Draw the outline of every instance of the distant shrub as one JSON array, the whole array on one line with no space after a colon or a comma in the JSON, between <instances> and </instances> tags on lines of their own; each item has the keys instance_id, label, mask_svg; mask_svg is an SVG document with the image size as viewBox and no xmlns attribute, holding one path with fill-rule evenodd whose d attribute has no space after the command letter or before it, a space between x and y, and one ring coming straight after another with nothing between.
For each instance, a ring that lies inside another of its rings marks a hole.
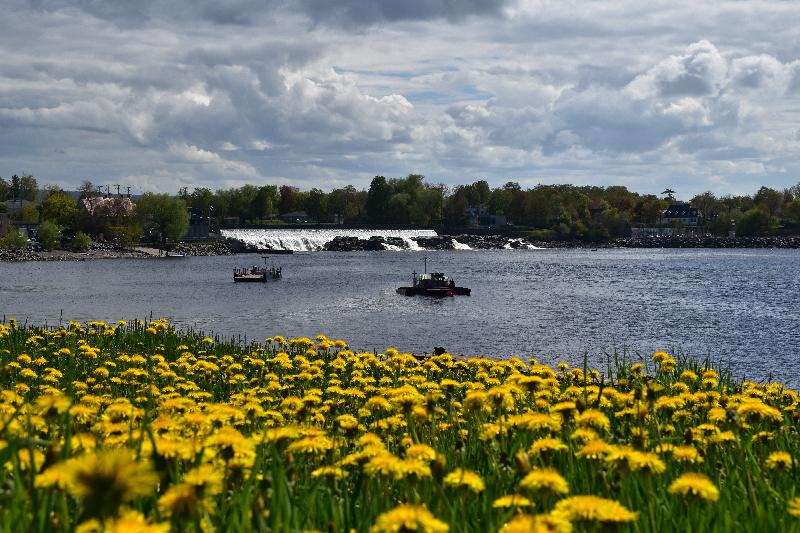
<instances>
[{"instance_id":1,"label":"distant shrub","mask_svg":"<svg viewBox=\"0 0 800 533\"><path fill-rule=\"evenodd\" d=\"M84 251L88 250L92 242L91 238L85 233L79 230L75 235L71 242L71 247L77 251Z\"/></svg>"},{"instance_id":2,"label":"distant shrub","mask_svg":"<svg viewBox=\"0 0 800 533\"><path fill-rule=\"evenodd\" d=\"M47 220L38 225L37 238L38 242L48 249L52 249L59 245L61 240L63 228L60 226L48 220Z\"/></svg>"},{"instance_id":3,"label":"distant shrub","mask_svg":"<svg viewBox=\"0 0 800 533\"><path fill-rule=\"evenodd\" d=\"M0 239L0 247L8 249L16 250L21 249L27 245L27 241L26 237L22 235L19 231L12 227L6 235Z\"/></svg>"}]
</instances>

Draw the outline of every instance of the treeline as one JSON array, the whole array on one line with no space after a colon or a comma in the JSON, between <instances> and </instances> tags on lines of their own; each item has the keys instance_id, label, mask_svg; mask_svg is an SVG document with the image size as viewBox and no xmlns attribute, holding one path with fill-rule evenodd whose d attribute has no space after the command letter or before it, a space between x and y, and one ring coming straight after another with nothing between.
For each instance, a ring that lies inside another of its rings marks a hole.
<instances>
[{"instance_id":1,"label":"treeline","mask_svg":"<svg viewBox=\"0 0 800 533\"><path fill-rule=\"evenodd\" d=\"M39 190L36 178L27 175L0 181L0 211L8 211L7 200L16 200L13 219L53 224L62 236L71 238L79 232L97 239L107 239L130 245L141 239L164 242L179 240L190 224L186 208L192 208L195 217L210 218L212 228L246 224L278 224L300 218L318 223L373 224L398 224L441 229L461 228L472 223L471 214L502 215L508 224L537 238L596 241L630 235L632 228L661 227L664 210L677 201L669 188L662 195L640 194L621 186L538 185L524 190L516 181L492 188L485 179L454 187L428 182L418 173L406 177L390 179L377 175L366 190L348 186L325 192L316 188L305 191L286 185L246 186L213 191L207 188L181 189L175 196L149 193L135 200L119 195L100 195L96 186L85 180L76 196L51 185ZM719 197L708 191L687 201L700 212L698 232L724 236L734 228L738 235L759 235L800 232L800 188L800 184L782 190L762 187L752 195ZM104 198L103 202L88 202L93 208L87 210L85 199Z\"/></svg>"},{"instance_id":2,"label":"treeline","mask_svg":"<svg viewBox=\"0 0 800 533\"><path fill-rule=\"evenodd\" d=\"M14 175L10 181L0 178L0 213L10 213L12 221L36 224L36 240L47 248L67 246L80 250L88 247L93 240L113 242L123 246L132 246L142 241L164 244L178 241L186 234L190 221L187 203L174 195L147 193L134 200L124 195L101 194L96 186L85 180L76 194L70 194L56 186L49 185L40 190L37 181L33 176L18 177ZM0 239L0 246L15 248L23 247L27 241L16 231L11 231Z\"/></svg>"},{"instance_id":3,"label":"treeline","mask_svg":"<svg viewBox=\"0 0 800 533\"><path fill-rule=\"evenodd\" d=\"M621 186L538 185L524 190L516 181L492 188L485 179L454 187L426 182L422 175L412 174L403 178L389 179L376 175L367 190L359 190L352 186L335 189L328 193L316 188L304 192L289 186L252 186L214 191L206 188L184 189L178 194L190 206L211 216L216 224L234 223L243 224L274 223L275 219L301 210L312 220L322 223L373 224L406 224L428 227L454 228L469 225L471 212L505 216L508 222L519 229L530 230L541 238L589 240L600 240L628 235L634 227L658 227L668 206L678 202L668 189L664 195L640 194ZM700 232L726 236L732 228L742 235L764 235L780 230L800 231L800 184L783 190L761 187L754 195L729 195L718 197L708 191L692 198L687 202L700 211Z\"/></svg>"}]
</instances>

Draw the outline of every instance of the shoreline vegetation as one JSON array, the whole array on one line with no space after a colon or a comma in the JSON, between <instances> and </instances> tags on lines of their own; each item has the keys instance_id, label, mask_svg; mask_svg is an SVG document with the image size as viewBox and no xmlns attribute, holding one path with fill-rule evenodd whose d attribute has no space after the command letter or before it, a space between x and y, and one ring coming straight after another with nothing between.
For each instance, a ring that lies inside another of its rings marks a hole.
<instances>
[{"instance_id":1,"label":"shoreline vegetation","mask_svg":"<svg viewBox=\"0 0 800 533\"><path fill-rule=\"evenodd\" d=\"M476 358L461 360L443 352L423 359L388 347L381 353L352 351L344 340L276 337L246 344L192 330L178 331L165 320L68 323L47 329L3 319L0 330L0 522L24 531L266 531L449 532L710 531L800 531L800 496L796 482L800 455L800 394L777 383L742 382L710 363L660 352L634 360L614 355L599 369L561 363L552 368L533 360Z\"/></svg>"},{"instance_id":2,"label":"shoreline vegetation","mask_svg":"<svg viewBox=\"0 0 800 533\"><path fill-rule=\"evenodd\" d=\"M213 191L207 188L181 189L177 195L148 192L138 195L112 193L87 181L76 191L65 191L56 186L39 187L36 177L13 175L9 183L0 177L0 249L26 249L26 238L33 237L46 251L65 248L107 258L110 253L98 253L92 243L116 243L117 251L133 250L141 243L167 250L183 239L202 239L223 229L306 227L310 228L363 228L376 227L429 228L441 235L480 234L523 238L538 247L662 246L667 247L796 247L800 228L800 184L783 189L760 187L753 195L720 196L707 192L680 200L670 188L658 195L633 192L622 186L537 185L526 189L514 181L493 188L483 179L470 184L450 186L429 182L420 174L412 174L399 178L374 177L366 190L349 186L327 192L315 188L305 192L287 185L250 185ZM337 242L334 249L361 249L361 242ZM640 235L668 235L677 237L653 241ZM76 258L69 254L43 254L41 258ZM35 258L37 250L27 249L27 258ZM472 248L492 248L498 246L478 244ZM4 255L17 259L23 256L10 252ZM146 256L146 250L128 255ZM379 249L379 243L366 243L374 248Z\"/></svg>"},{"instance_id":3,"label":"shoreline vegetation","mask_svg":"<svg viewBox=\"0 0 800 533\"><path fill-rule=\"evenodd\" d=\"M428 250L456 250L453 240L477 250L497 249L554 248L598 249L603 248L739 248L794 249L800 248L800 237L707 237L685 236L653 237L631 237L599 242L565 241L544 241L523 237L513 237L506 234L471 235L466 234L414 238L418 245ZM141 259L162 257L163 253L157 247L149 246L126 247L112 243L92 243L83 251L59 249L46 249L36 243L30 243L18 249L0 248L0 262L47 261L76 261L106 259ZM206 241L180 242L172 246L170 250L190 256L221 256L239 253L269 253L270 249L258 248L230 239L219 239ZM339 236L326 243L323 251L373 251L394 250L408 248L408 243L398 238L373 237L369 239Z\"/></svg>"}]
</instances>

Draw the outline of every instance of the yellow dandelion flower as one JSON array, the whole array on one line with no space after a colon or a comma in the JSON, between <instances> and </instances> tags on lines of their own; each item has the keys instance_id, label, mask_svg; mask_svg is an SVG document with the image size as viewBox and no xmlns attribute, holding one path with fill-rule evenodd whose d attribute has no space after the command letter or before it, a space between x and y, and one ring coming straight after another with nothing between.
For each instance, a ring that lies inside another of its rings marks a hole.
<instances>
[{"instance_id":1,"label":"yellow dandelion flower","mask_svg":"<svg viewBox=\"0 0 800 533\"><path fill-rule=\"evenodd\" d=\"M672 450L672 456L675 461L687 463L703 463L703 458L695 447L690 445L684 445L682 446L675 446Z\"/></svg>"},{"instance_id":2,"label":"yellow dandelion flower","mask_svg":"<svg viewBox=\"0 0 800 533\"><path fill-rule=\"evenodd\" d=\"M577 425L583 427L591 427L597 429L607 430L610 429L610 420L604 413L596 409L588 409L578 415L575 419Z\"/></svg>"},{"instance_id":3,"label":"yellow dandelion flower","mask_svg":"<svg viewBox=\"0 0 800 533\"><path fill-rule=\"evenodd\" d=\"M771 452L766 461L766 465L769 469L780 470L785 470L787 471L791 469L793 464L793 458L789 453L782 451Z\"/></svg>"},{"instance_id":4,"label":"yellow dandelion flower","mask_svg":"<svg viewBox=\"0 0 800 533\"><path fill-rule=\"evenodd\" d=\"M550 452L560 451L569 449L567 445L563 443L560 439L548 437L544 437L533 442L528 452L532 455L538 455Z\"/></svg>"},{"instance_id":5,"label":"yellow dandelion flower","mask_svg":"<svg viewBox=\"0 0 800 533\"><path fill-rule=\"evenodd\" d=\"M348 473L340 467L332 466L324 466L314 470L311 474L313 478L323 477L335 480L339 480L344 478L348 476Z\"/></svg>"},{"instance_id":6,"label":"yellow dandelion flower","mask_svg":"<svg viewBox=\"0 0 800 533\"><path fill-rule=\"evenodd\" d=\"M788 513L792 516L800 518L800 497L796 497L788 501L787 508Z\"/></svg>"},{"instance_id":7,"label":"yellow dandelion flower","mask_svg":"<svg viewBox=\"0 0 800 533\"><path fill-rule=\"evenodd\" d=\"M137 461L128 451L112 451L95 454L89 454L69 461L69 480L66 485L67 489L73 496L83 499L87 516L94 517L107 517L116 514L121 505L141 496L149 495L155 490L158 479L146 462Z\"/></svg>"},{"instance_id":8,"label":"yellow dandelion flower","mask_svg":"<svg viewBox=\"0 0 800 533\"><path fill-rule=\"evenodd\" d=\"M591 495L581 495L563 499L557 502L552 512L554 516L562 518L571 522L598 522L612 524L632 522L638 518L638 512L631 511L617 501Z\"/></svg>"},{"instance_id":9,"label":"yellow dandelion flower","mask_svg":"<svg viewBox=\"0 0 800 533\"><path fill-rule=\"evenodd\" d=\"M444 522L438 519L424 506L416 506L403 504L390 511L384 513L379 516L371 529L371 533L396 533L413 531L423 533L447 533L449 526Z\"/></svg>"},{"instance_id":10,"label":"yellow dandelion flower","mask_svg":"<svg viewBox=\"0 0 800 533\"><path fill-rule=\"evenodd\" d=\"M601 439L595 439L585 444L581 449L576 452L575 457L593 459L602 459L604 455L612 449L610 445Z\"/></svg>"},{"instance_id":11,"label":"yellow dandelion flower","mask_svg":"<svg viewBox=\"0 0 800 533\"><path fill-rule=\"evenodd\" d=\"M224 478L223 472L209 464L204 464L188 471L182 479L183 483L196 487L201 495L213 495L218 493L222 490L222 486Z\"/></svg>"},{"instance_id":12,"label":"yellow dandelion flower","mask_svg":"<svg viewBox=\"0 0 800 533\"><path fill-rule=\"evenodd\" d=\"M551 468L544 468L542 469L534 469L525 476L519 483L520 488L530 492L542 491L546 491L558 494L565 494L569 493L569 485L565 478L556 470Z\"/></svg>"},{"instance_id":13,"label":"yellow dandelion flower","mask_svg":"<svg viewBox=\"0 0 800 533\"><path fill-rule=\"evenodd\" d=\"M485 489L485 484L480 475L472 471L459 468L456 468L444 478L443 482L447 486L453 488L462 488L471 490L472 492L479 493Z\"/></svg>"},{"instance_id":14,"label":"yellow dandelion flower","mask_svg":"<svg viewBox=\"0 0 800 533\"><path fill-rule=\"evenodd\" d=\"M523 495L517 494L513 494L509 495L503 496L495 500L492 504L493 508L514 508L531 507L535 504Z\"/></svg>"},{"instance_id":15,"label":"yellow dandelion flower","mask_svg":"<svg viewBox=\"0 0 800 533\"><path fill-rule=\"evenodd\" d=\"M633 471L644 471L655 474L663 473L666 469L666 466L656 453L636 451L632 451L628 456L628 466Z\"/></svg>"},{"instance_id":16,"label":"yellow dandelion flower","mask_svg":"<svg viewBox=\"0 0 800 533\"><path fill-rule=\"evenodd\" d=\"M719 490L714 484L706 475L698 473L685 473L671 483L668 489L668 493L686 496L684 497L692 496L711 501L717 501L719 498Z\"/></svg>"}]
</instances>

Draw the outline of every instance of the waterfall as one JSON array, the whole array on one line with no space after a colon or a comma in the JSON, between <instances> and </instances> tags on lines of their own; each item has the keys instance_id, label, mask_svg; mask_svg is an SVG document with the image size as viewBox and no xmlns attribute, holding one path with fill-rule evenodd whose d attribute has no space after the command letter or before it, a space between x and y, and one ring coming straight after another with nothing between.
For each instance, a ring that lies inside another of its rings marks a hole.
<instances>
[{"instance_id":1,"label":"waterfall","mask_svg":"<svg viewBox=\"0 0 800 533\"><path fill-rule=\"evenodd\" d=\"M408 244L410 250L417 250L421 249L412 238L419 237L436 237L437 233L433 230L345 229L226 229L221 231L222 237L231 238L256 247L266 249L278 249L298 251L315 251L322 250L325 244L338 236L357 237L361 239L368 239L373 236L402 238Z\"/></svg>"}]
</instances>

